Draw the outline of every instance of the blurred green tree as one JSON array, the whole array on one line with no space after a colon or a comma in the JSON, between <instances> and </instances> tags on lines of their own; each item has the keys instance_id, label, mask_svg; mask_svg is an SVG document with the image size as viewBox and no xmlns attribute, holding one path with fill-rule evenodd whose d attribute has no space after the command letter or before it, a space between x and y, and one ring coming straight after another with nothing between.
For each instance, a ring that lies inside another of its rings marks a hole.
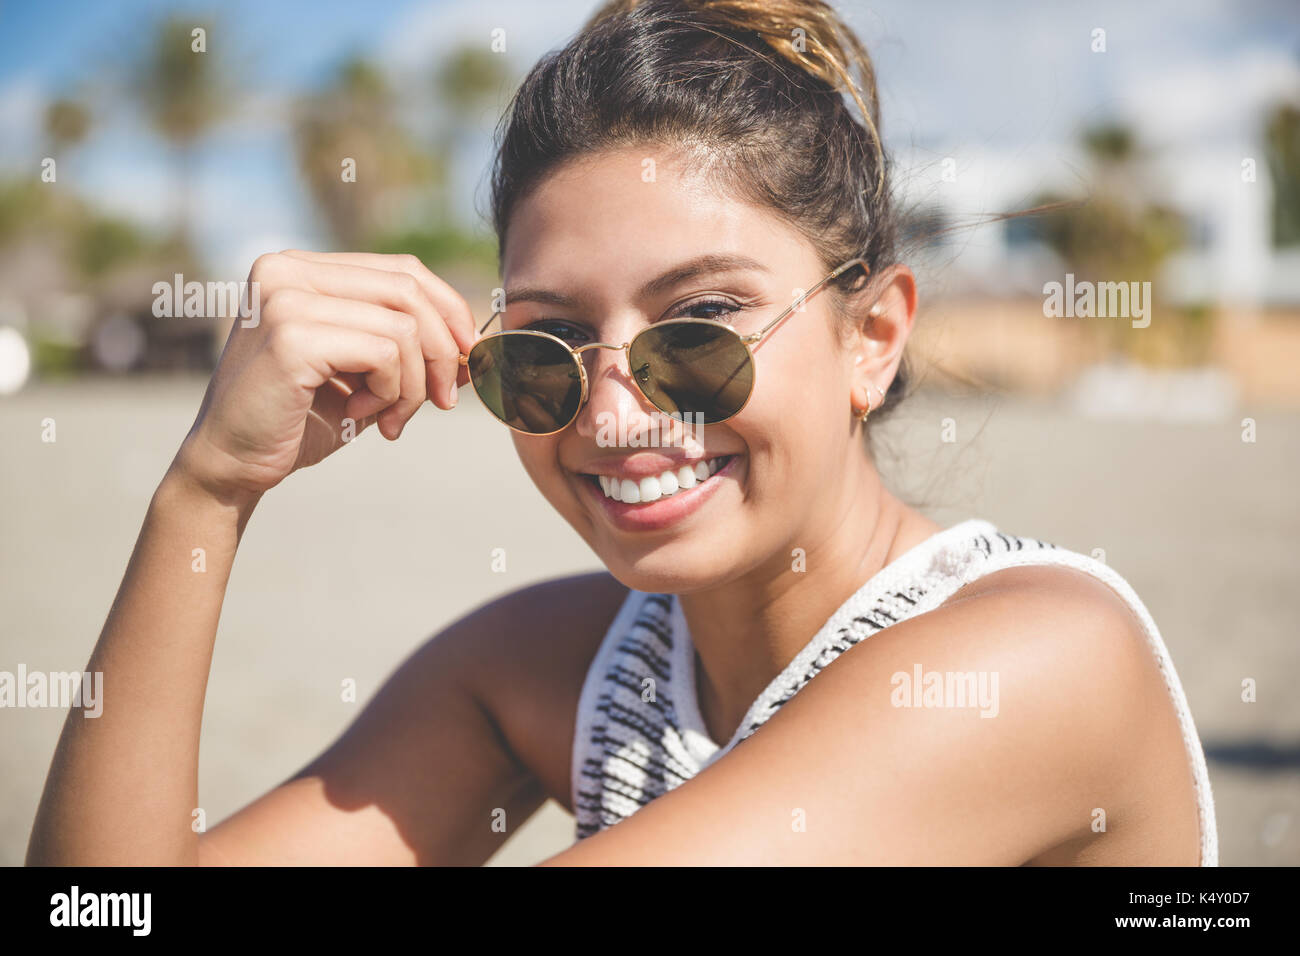
<instances>
[{"instance_id":1,"label":"blurred green tree","mask_svg":"<svg viewBox=\"0 0 1300 956\"><path fill-rule=\"evenodd\" d=\"M1150 280L1166 257L1184 244L1186 233L1183 217L1177 210L1152 200L1145 174L1146 159L1132 131L1121 124L1101 124L1083 130L1081 142L1090 162L1090 194L1086 203L1042 218L1043 238L1065 260L1078 279L1095 281ZM1046 201L1056 201L1062 197L1047 197Z\"/></svg>"},{"instance_id":2,"label":"blurred green tree","mask_svg":"<svg viewBox=\"0 0 1300 956\"><path fill-rule=\"evenodd\" d=\"M1266 117L1264 128L1264 139L1267 163L1273 190L1272 227L1272 243L1275 248L1300 244L1300 105L1286 103L1277 105Z\"/></svg>"},{"instance_id":3,"label":"blurred green tree","mask_svg":"<svg viewBox=\"0 0 1300 956\"><path fill-rule=\"evenodd\" d=\"M47 106L44 116L44 129L51 155L58 156L83 142L91 126L91 117L88 109L82 102L69 98L61 98L53 101Z\"/></svg>"},{"instance_id":4,"label":"blurred green tree","mask_svg":"<svg viewBox=\"0 0 1300 956\"><path fill-rule=\"evenodd\" d=\"M1165 259L1186 244L1189 229L1181 211L1151 198L1156 192L1150 180L1147 156L1133 131L1121 123L1102 123L1083 129L1079 139L1088 160L1088 199L1057 212L1051 212L1016 224L1016 228L1041 240L1058 254L1077 282L1151 281L1152 305L1163 320L1147 329L1134 329L1126 322L1100 321L1090 323L1089 328L1103 352L1119 352L1159 364L1182 364L1202 361L1209 344L1210 323L1205 309L1172 309L1156 276ZM1032 205L1065 202L1066 197L1051 192L1034 197Z\"/></svg>"},{"instance_id":5,"label":"blurred green tree","mask_svg":"<svg viewBox=\"0 0 1300 956\"><path fill-rule=\"evenodd\" d=\"M25 241L51 244L59 250L60 260L74 267L69 277L73 287L63 291L94 291L94 281L120 265L164 256L164 245L135 223L102 213L70 191L56 191L28 177L0 181L0 251Z\"/></svg>"},{"instance_id":6,"label":"blurred green tree","mask_svg":"<svg viewBox=\"0 0 1300 956\"><path fill-rule=\"evenodd\" d=\"M442 158L421 150L407 131L397 122L395 100L378 68L362 58L352 58L343 63L334 81L324 90L304 97L295 108L293 132L297 163L327 229L339 248L364 249L376 234L391 221L406 192L415 186L432 184L437 188L445 182L447 168Z\"/></svg>"},{"instance_id":7,"label":"blurred green tree","mask_svg":"<svg viewBox=\"0 0 1300 956\"><path fill-rule=\"evenodd\" d=\"M187 253L193 249L192 225L195 170L198 144L213 126L228 110L234 99L219 56L208 48L207 42L212 30L212 24L178 16L173 16L159 21L146 54L141 60L135 77L136 91L154 128L173 147L177 180L176 240ZM202 37L195 36L201 29Z\"/></svg>"},{"instance_id":8,"label":"blurred green tree","mask_svg":"<svg viewBox=\"0 0 1300 956\"><path fill-rule=\"evenodd\" d=\"M484 110L495 107L510 81L511 75L503 55L479 47L466 45L456 48L440 65L434 73L435 90L456 117L475 118Z\"/></svg>"},{"instance_id":9,"label":"blurred green tree","mask_svg":"<svg viewBox=\"0 0 1300 956\"><path fill-rule=\"evenodd\" d=\"M489 130L497 118L503 97L509 93L511 72L504 56L478 45L463 45L453 49L433 72L433 90L440 108L435 112L439 120L433 146L448 169L454 169L457 153L477 161L481 154L475 148L475 138L485 127ZM449 180L436 198L435 213L438 222L450 225L455 217L449 191L457 186Z\"/></svg>"}]
</instances>

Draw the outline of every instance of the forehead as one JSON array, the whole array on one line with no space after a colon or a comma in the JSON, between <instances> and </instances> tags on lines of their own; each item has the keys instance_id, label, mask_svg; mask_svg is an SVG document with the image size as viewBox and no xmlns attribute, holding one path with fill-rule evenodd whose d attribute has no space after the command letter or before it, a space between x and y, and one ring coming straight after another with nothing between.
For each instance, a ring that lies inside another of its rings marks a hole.
<instances>
[{"instance_id":1,"label":"forehead","mask_svg":"<svg viewBox=\"0 0 1300 956\"><path fill-rule=\"evenodd\" d=\"M651 274L698 255L736 253L757 259L780 271L807 266L817 260L810 243L771 211L734 198L712 182L702 166L685 155L647 145L579 157L550 174L516 207L509 224L502 274L507 286L607 283L611 285L638 283Z\"/></svg>"}]
</instances>

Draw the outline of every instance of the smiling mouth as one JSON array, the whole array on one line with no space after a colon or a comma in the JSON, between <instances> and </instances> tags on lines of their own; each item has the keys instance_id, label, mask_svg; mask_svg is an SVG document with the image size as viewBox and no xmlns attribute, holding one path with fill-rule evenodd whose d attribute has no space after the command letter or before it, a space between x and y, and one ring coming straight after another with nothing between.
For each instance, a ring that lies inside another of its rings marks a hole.
<instances>
[{"instance_id":1,"label":"smiling mouth","mask_svg":"<svg viewBox=\"0 0 1300 956\"><path fill-rule=\"evenodd\" d=\"M657 475L644 477L638 480L601 475L583 474L584 478L600 489L606 498L629 504L648 504L690 489L707 482L732 459L735 455L724 455L665 471Z\"/></svg>"}]
</instances>

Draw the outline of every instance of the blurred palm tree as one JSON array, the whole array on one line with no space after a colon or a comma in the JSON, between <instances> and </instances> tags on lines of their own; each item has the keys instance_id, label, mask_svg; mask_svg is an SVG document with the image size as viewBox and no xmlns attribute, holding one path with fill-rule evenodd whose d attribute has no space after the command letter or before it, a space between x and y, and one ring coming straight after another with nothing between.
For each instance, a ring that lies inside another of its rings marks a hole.
<instances>
[{"instance_id":1,"label":"blurred palm tree","mask_svg":"<svg viewBox=\"0 0 1300 956\"><path fill-rule=\"evenodd\" d=\"M44 128L51 155L60 155L84 141L91 124L91 117L88 109L82 102L69 98L61 98L53 101L47 106L44 117Z\"/></svg>"},{"instance_id":2,"label":"blurred palm tree","mask_svg":"<svg viewBox=\"0 0 1300 956\"><path fill-rule=\"evenodd\" d=\"M442 162L450 168L458 156L462 162L481 162L482 152L476 138L486 130L490 131L499 113L502 99L509 91L511 72L504 56L477 45L463 45L452 50L434 71L433 86L438 106L436 114L439 120L433 148L442 156ZM436 214L438 222L445 223L455 218L448 189L437 198Z\"/></svg>"},{"instance_id":3,"label":"blurred palm tree","mask_svg":"<svg viewBox=\"0 0 1300 956\"><path fill-rule=\"evenodd\" d=\"M1134 330L1129 323L1103 320L1089 325L1103 351L1123 353L1163 363L1201 360L1208 345L1210 315L1205 309L1173 310L1161 301L1164 291L1155 279L1164 260L1185 244L1189 230L1182 212L1151 198L1156 192L1148 178L1148 160L1133 131L1124 125L1107 123L1086 128L1079 139L1089 162L1089 194L1087 200L1061 212L1050 213L1024 226L1058 254L1077 281L1104 282L1152 281L1151 292L1162 318L1160 328ZM1067 197L1048 193L1034 197L1033 204L1063 202Z\"/></svg>"},{"instance_id":4,"label":"blurred palm tree","mask_svg":"<svg viewBox=\"0 0 1300 956\"><path fill-rule=\"evenodd\" d=\"M1121 124L1104 124L1084 129L1080 139L1090 162L1091 192L1087 202L1058 216L1045 219L1045 240L1064 258L1078 278L1099 281L1151 280L1163 260L1185 242L1184 218L1177 210L1152 200L1150 184L1146 181L1146 159L1132 131Z\"/></svg>"},{"instance_id":5,"label":"blurred palm tree","mask_svg":"<svg viewBox=\"0 0 1300 956\"><path fill-rule=\"evenodd\" d=\"M378 67L360 57L345 62L328 88L301 99L294 113L293 134L298 164L324 222L336 243L343 248L363 248L400 213L400 203L412 187L432 184L436 189L446 186L446 158L420 150L408 132L395 120L396 102ZM344 178L346 159L354 162L355 178Z\"/></svg>"},{"instance_id":6,"label":"blurred palm tree","mask_svg":"<svg viewBox=\"0 0 1300 956\"><path fill-rule=\"evenodd\" d=\"M174 16L158 22L149 50L141 61L136 77L136 90L154 128L173 147L177 180L176 239L184 251L192 250L192 213L197 145L227 110L233 98L215 52L194 51L193 30L202 29L210 37L212 24Z\"/></svg>"},{"instance_id":7,"label":"blurred palm tree","mask_svg":"<svg viewBox=\"0 0 1300 956\"><path fill-rule=\"evenodd\" d=\"M1088 155L1101 164L1121 165L1131 162L1138 154L1136 139L1132 131L1128 127L1117 124L1102 124L1085 129L1081 135L1081 140Z\"/></svg>"},{"instance_id":8,"label":"blurred palm tree","mask_svg":"<svg viewBox=\"0 0 1300 956\"><path fill-rule=\"evenodd\" d=\"M477 119L483 111L494 108L510 80L510 72L502 55L488 51L479 46L462 46L453 50L435 72L435 90L454 116L462 120Z\"/></svg>"}]
</instances>

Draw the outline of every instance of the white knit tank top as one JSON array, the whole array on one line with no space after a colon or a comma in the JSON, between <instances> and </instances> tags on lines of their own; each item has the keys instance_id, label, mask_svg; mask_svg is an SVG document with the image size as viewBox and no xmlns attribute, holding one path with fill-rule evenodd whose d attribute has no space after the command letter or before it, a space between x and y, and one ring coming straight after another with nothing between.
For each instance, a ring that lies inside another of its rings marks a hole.
<instances>
[{"instance_id":1,"label":"white knit tank top","mask_svg":"<svg viewBox=\"0 0 1300 956\"><path fill-rule=\"evenodd\" d=\"M676 595L630 591L588 669L579 702L572 760L571 791L579 840L621 821L658 796L684 783L744 740L844 651L890 625L937 608L964 585L996 570L1023 565L1063 565L1083 571L1105 582L1127 602L1140 620L1177 713L1196 788L1200 826L1200 865L1217 866L1218 854L1214 807L1203 750L1174 665L1150 614L1127 582L1104 563L1041 541L1005 534L987 521L974 518L937 533L890 563L853 594L753 703L729 742L721 748L711 739L700 712L695 683L695 651ZM647 678L653 680L654 700L642 700Z\"/></svg>"}]
</instances>

